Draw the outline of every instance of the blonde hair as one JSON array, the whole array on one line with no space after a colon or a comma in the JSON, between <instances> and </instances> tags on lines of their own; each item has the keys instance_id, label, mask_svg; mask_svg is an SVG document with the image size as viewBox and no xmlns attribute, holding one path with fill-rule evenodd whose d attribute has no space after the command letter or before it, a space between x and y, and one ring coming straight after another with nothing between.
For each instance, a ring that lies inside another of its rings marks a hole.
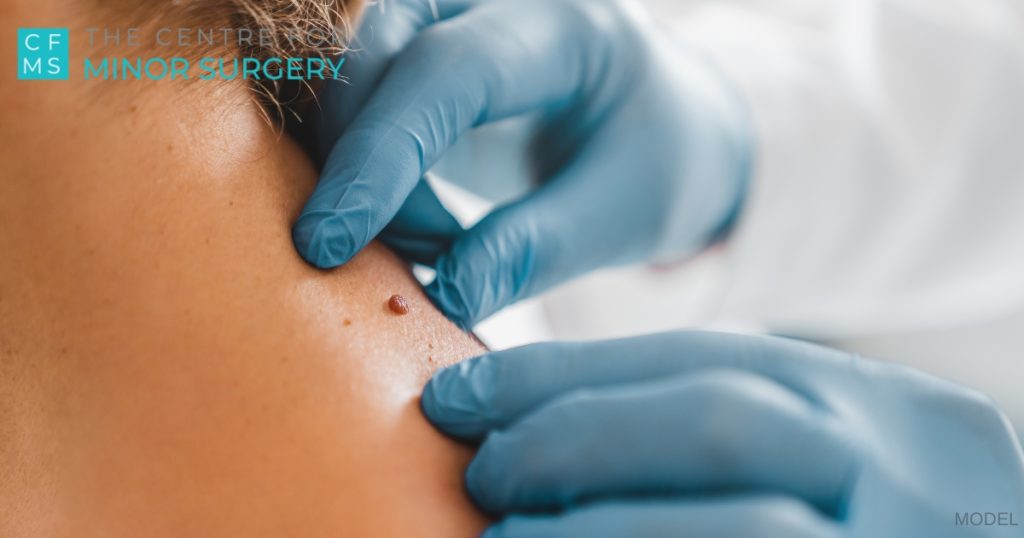
<instances>
[{"instance_id":1,"label":"blonde hair","mask_svg":"<svg viewBox=\"0 0 1024 538\"><path fill-rule=\"evenodd\" d=\"M236 29L246 29L262 38L233 49L222 44L217 47L184 51L185 55L200 56L210 54L234 55L264 59L275 57L289 58L338 56L346 52L348 44L352 39L355 25L364 5L363 0L95 0L107 13L140 26L165 26L169 23L198 28L230 27ZM305 102L312 96L313 88L307 83L289 85L274 81L264 80L253 85L257 98L269 120L279 123L285 119L284 114L294 104ZM269 110L275 111L274 118L269 115Z\"/></svg>"},{"instance_id":2,"label":"blonde hair","mask_svg":"<svg viewBox=\"0 0 1024 538\"><path fill-rule=\"evenodd\" d=\"M263 56L278 56L287 57L342 54L352 35L352 25L362 2L358 0L221 0L220 4L228 3L230 11L229 16L235 19L236 26L257 29L272 37L272 46L268 49L248 51Z\"/></svg>"},{"instance_id":3,"label":"blonde hair","mask_svg":"<svg viewBox=\"0 0 1024 538\"><path fill-rule=\"evenodd\" d=\"M361 10L363 0L227 0L232 6L232 15L237 26L255 29L271 37L270 45L254 45L251 50L240 51L243 55L262 58L275 57L319 57L340 55L348 50L348 44L353 36L355 20ZM273 110L275 117L267 117L269 121L284 122L286 109L291 112L293 105L301 105L313 96L314 90L307 81L297 85L282 84L276 81L265 81L255 86L264 111Z\"/></svg>"}]
</instances>

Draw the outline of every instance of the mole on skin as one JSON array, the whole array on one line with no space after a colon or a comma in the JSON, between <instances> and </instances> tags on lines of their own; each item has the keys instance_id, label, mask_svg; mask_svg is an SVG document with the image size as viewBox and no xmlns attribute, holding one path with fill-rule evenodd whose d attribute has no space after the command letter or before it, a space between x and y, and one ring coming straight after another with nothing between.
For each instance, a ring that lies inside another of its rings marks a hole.
<instances>
[{"instance_id":1,"label":"mole on skin","mask_svg":"<svg viewBox=\"0 0 1024 538\"><path fill-rule=\"evenodd\" d=\"M410 309L409 303L407 301L403 296L395 294L388 300L388 307L395 315L403 316L409 313Z\"/></svg>"}]
</instances>

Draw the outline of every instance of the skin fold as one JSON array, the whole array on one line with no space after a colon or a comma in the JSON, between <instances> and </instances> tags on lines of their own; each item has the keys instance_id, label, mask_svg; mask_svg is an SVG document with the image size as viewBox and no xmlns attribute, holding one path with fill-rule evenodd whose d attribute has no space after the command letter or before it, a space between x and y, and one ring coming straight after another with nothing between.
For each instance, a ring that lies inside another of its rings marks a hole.
<instances>
[{"instance_id":1,"label":"skin fold","mask_svg":"<svg viewBox=\"0 0 1024 538\"><path fill-rule=\"evenodd\" d=\"M111 537L248 536L474 536L486 523L465 497L460 479L470 451L436 433L420 414L416 399L431 372L483 350L431 306L403 263L376 244L342 269L323 273L306 265L293 250L289 229L315 185L316 173L303 152L264 121L242 82L16 82L16 28L65 25L69 0L14 1L0 12L0 249L0 536ZM395 293L408 299L410 314L399 317L386 306ZM83 53L72 32L72 79L76 78Z\"/></svg>"}]
</instances>

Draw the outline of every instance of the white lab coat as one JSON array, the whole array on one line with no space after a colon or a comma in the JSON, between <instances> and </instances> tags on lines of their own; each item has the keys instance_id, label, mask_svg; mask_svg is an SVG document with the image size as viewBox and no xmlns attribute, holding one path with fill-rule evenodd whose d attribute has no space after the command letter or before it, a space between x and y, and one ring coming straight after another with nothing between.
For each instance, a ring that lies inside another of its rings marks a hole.
<instances>
[{"instance_id":1,"label":"white lab coat","mask_svg":"<svg viewBox=\"0 0 1024 538\"><path fill-rule=\"evenodd\" d=\"M750 105L760 147L752 194L737 232L728 244L730 277L722 307L729 316L755 320L776 330L820 337L844 337L955 325L1003 316L1024 306L1024 3L1020 0L760 0L756 2L708 2L680 18L676 33L705 47L738 85Z\"/></svg>"}]
</instances>

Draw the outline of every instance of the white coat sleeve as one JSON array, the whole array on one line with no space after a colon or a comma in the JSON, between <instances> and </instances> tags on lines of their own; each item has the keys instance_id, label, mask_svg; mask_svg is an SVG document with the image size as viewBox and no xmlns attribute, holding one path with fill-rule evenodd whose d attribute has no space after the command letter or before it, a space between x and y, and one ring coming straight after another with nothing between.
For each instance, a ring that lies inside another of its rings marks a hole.
<instances>
[{"instance_id":1,"label":"white coat sleeve","mask_svg":"<svg viewBox=\"0 0 1024 538\"><path fill-rule=\"evenodd\" d=\"M965 323L1024 308L1024 3L1019 0L762 0L747 2L710 1L681 17L676 34L704 48L738 87L750 108L758 145L751 191L739 223L727 246L730 277L723 310L728 317L757 322L778 331L810 336L837 337Z\"/></svg>"}]
</instances>

